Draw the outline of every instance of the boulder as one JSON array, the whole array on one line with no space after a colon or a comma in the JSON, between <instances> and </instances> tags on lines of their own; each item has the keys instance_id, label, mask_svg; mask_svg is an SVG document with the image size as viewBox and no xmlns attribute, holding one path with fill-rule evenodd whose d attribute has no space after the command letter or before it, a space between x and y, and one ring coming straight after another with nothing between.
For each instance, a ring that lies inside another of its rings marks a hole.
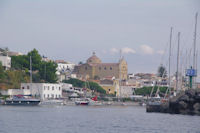
<instances>
[{"instance_id":1,"label":"boulder","mask_svg":"<svg viewBox=\"0 0 200 133\"><path fill-rule=\"evenodd\" d=\"M195 103L193 106L194 110L196 111L200 111L200 103Z\"/></svg>"},{"instance_id":2,"label":"boulder","mask_svg":"<svg viewBox=\"0 0 200 133\"><path fill-rule=\"evenodd\" d=\"M196 90L192 89L188 89L190 90L186 90L185 93L186 95L190 97L190 98L195 96L196 92Z\"/></svg>"},{"instance_id":3,"label":"boulder","mask_svg":"<svg viewBox=\"0 0 200 133\"><path fill-rule=\"evenodd\" d=\"M186 109L188 107L187 103L183 102L185 101L180 101L178 104L179 110L184 109Z\"/></svg>"},{"instance_id":4,"label":"boulder","mask_svg":"<svg viewBox=\"0 0 200 133\"><path fill-rule=\"evenodd\" d=\"M189 96L188 95L184 95L182 96L178 99L176 100L181 101L188 102L189 100Z\"/></svg>"}]
</instances>

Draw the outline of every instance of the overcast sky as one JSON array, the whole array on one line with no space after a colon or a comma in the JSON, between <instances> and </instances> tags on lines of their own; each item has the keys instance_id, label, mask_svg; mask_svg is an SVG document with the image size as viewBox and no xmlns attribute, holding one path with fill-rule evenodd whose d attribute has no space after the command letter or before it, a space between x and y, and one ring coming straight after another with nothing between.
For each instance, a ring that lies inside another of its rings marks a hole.
<instances>
[{"instance_id":1,"label":"overcast sky","mask_svg":"<svg viewBox=\"0 0 200 133\"><path fill-rule=\"evenodd\" d=\"M122 49L122 53L128 64L129 73L142 72L156 72L160 63L167 64L169 39L170 27L174 26L172 46L173 45L172 55L173 59L172 68L175 72L175 65L177 41L177 32L181 31L181 50L183 55L188 48L188 52L192 46L194 27L194 17L196 12L199 12L197 42L198 46L200 43L200 0L39 0L0 0L0 47L7 47L11 50L26 53L34 48L38 50L41 55L44 55L52 59L61 59L72 62L77 63L80 61L84 61L95 51L97 56L101 58L103 62L117 62L119 59L119 49ZM182 63L186 60L184 55Z\"/></svg>"}]
</instances>

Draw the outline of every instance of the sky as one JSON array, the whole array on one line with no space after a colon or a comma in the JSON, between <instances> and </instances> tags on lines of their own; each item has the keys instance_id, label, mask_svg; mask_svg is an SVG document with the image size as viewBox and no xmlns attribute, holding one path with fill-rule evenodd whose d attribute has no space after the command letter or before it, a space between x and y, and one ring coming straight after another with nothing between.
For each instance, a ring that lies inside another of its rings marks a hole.
<instances>
[{"instance_id":1,"label":"sky","mask_svg":"<svg viewBox=\"0 0 200 133\"><path fill-rule=\"evenodd\" d=\"M12 51L17 51L25 54L35 48L39 51L40 54L54 60L60 59L76 63L81 61L84 62L91 56L93 51L97 53L95 54L104 62L118 62L120 57L120 48L122 52L122 55L128 63L128 69L129 73L145 72L156 73L160 64L163 64L167 69L168 59L168 52L170 31L170 27L173 27L172 44L172 72L175 72L177 48L177 36L178 32L181 32L180 46L181 54L180 67L184 68L186 66L190 64L190 52L192 47L194 30L195 13L199 12L197 35L197 47L200 43L200 0L17 0L0 0L0 47L7 47Z\"/></svg>"}]
</instances>

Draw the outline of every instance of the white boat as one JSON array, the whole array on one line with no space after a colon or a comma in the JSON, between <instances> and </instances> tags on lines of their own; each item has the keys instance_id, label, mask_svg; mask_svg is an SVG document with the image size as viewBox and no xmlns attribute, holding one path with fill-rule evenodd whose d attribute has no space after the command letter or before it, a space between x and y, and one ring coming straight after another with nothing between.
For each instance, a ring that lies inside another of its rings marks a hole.
<instances>
[{"instance_id":1,"label":"white boat","mask_svg":"<svg viewBox=\"0 0 200 133\"><path fill-rule=\"evenodd\" d=\"M47 105L51 106L56 105L65 105L65 102L63 100L57 99L51 99L49 100L45 100L40 103L40 105Z\"/></svg>"},{"instance_id":2,"label":"white boat","mask_svg":"<svg viewBox=\"0 0 200 133\"><path fill-rule=\"evenodd\" d=\"M89 105L89 101L86 97L85 99L79 99L75 101L75 104L78 105Z\"/></svg>"}]
</instances>

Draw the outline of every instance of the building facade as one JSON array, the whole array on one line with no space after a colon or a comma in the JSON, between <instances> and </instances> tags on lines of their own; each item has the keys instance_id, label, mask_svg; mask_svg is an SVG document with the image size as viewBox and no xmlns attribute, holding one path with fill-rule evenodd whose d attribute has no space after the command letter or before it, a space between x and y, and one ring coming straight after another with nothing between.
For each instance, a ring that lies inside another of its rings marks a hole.
<instances>
[{"instance_id":1,"label":"building facade","mask_svg":"<svg viewBox=\"0 0 200 133\"><path fill-rule=\"evenodd\" d=\"M6 70L11 68L11 57L7 56L1 56L0 54L0 61L2 64L2 65Z\"/></svg>"},{"instance_id":2,"label":"building facade","mask_svg":"<svg viewBox=\"0 0 200 133\"><path fill-rule=\"evenodd\" d=\"M30 94L41 99L41 100L52 99L57 99L62 97L62 88L60 84L43 83L42 83L22 83L21 85L21 89L30 90Z\"/></svg>"},{"instance_id":3,"label":"building facade","mask_svg":"<svg viewBox=\"0 0 200 133\"><path fill-rule=\"evenodd\" d=\"M108 77L115 77L117 79L121 78L121 80L127 80L127 76L128 68L127 63L123 58L117 63L102 63L100 59L96 56L94 52L93 51L93 55L89 58L88 58L86 63L85 64L81 64L77 66L75 66L74 73L76 73L77 77L78 78L95 79L102 79Z\"/></svg>"}]
</instances>

